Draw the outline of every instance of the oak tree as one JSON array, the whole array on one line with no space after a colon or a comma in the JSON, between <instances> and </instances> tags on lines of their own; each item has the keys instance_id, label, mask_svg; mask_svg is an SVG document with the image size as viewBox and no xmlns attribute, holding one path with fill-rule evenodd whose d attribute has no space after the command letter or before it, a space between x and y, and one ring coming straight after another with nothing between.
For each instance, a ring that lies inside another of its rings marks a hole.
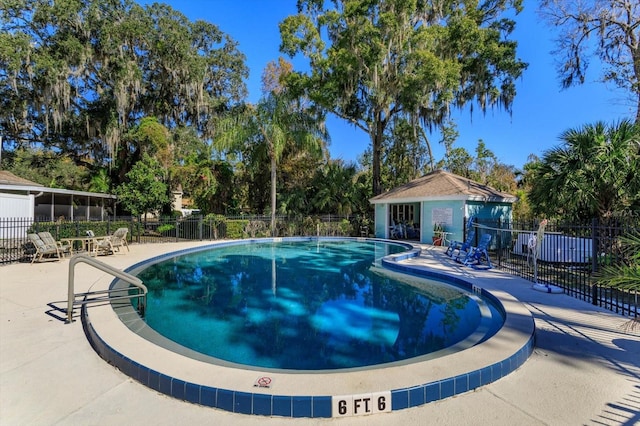
<instances>
[{"instance_id":1,"label":"oak tree","mask_svg":"<svg viewBox=\"0 0 640 426\"><path fill-rule=\"evenodd\" d=\"M591 56L597 57L604 65L601 77L602 82L610 82L629 93L636 110L635 122L640 122L640 3L636 0L588 0L584 1L543 0L539 11L548 24L560 30L556 41L557 71L564 88L584 83Z\"/></svg>"},{"instance_id":2,"label":"oak tree","mask_svg":"<svg viewBox=\"0 0 640 426\"><path fill-rule=\"evenodd\" d=\"M515 25L514 21L504 16L504 12L521 10L520 0L467 1L387 0L300 0L297 14L286 18L280 25L283 52L291 56L303 56L309 60L309 71L292 73L289 84L332 113L366 132L370 137L372 151L373 195L383 192L381 174L382 150L385 133L395 118L400 117L415 125L427 128L441 123L448 117L451 106L461 107L470 103L478 105L482 110L496 106L510 110L516 92L514 81L527 66L516 57L516 42L508 38Z\"/></svg>"}]
</instances>

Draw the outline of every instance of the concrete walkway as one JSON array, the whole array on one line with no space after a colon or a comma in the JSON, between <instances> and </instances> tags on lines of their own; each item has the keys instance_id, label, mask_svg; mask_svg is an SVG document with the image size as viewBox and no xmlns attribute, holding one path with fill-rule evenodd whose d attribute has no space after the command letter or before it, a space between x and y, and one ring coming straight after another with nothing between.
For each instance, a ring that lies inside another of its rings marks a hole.
<instances>
[{"instance_id":1,"label":"concrete walkway","mask_svg":"<svg viewBox=\"0 0 640 426\"><path fill-rule=\"evenodd\" d=\"M496 271L477 271L449 262L440 249L427 247L418 259L409 262L463 276L488 289L499 289L510 293L524 303L534 316L537 329L537 340L535 352L522 367L499 381L462 395L417 407L385 414L344 419L293 419L240 415L178 401L143 386L103 361L88 344L79 321L69 325L60 320L65 315L51 306L66 308L67 282L69 262L65 260L34 264L16 264L0 266L0 425L147 425L203 424L264 425L288 424L411 425L640 425L640 331L624 331L625 318L565 295L539 293L531 289L531 283ZM156 245L133 245L130 252L98 258L120 269L155 255L207 243L176 243ZM93 284L105 278L105 274L81 263L76 269L76 292L89 291Z\"/></svg>"}]
</instances>

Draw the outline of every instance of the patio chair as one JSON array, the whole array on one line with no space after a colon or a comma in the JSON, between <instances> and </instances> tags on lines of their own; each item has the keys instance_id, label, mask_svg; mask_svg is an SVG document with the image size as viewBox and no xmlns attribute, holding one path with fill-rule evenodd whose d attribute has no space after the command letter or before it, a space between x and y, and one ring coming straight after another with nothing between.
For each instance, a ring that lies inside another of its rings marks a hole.
<instances>
[{"instance_id":1,"label":"patio chair","mask_svg":"<svg viewBox=\"0 0 640 426\"><path fill-rule=\"evenodd\" d=\"M28 240L32 243L35 248L35 253L33 254L31 263L34 263L36 260L41 261L45 256L49 256L53 255L59 259L62 258L57 244L47 244L40 238L38 234L33 233L27 235Z\"/></svg>"},{"instance_id":2,"label":"patio chair","mask_svg":"<svg viewBox=\"0 0 640 426\"><path fill-rule=\"evenodd\" d=\"M467 237L464 242L458 241L452 241L445 253L449 256L453 258L455 250L457 250L459 254L461 252L468 252L472 245L475 239L475 228L471 228L468 233Z\"/></svg>"},{"instance_id":3,"label":"patio chair","mask_svg":"<svg viewBox=\"0 0 640 426\"><path fill-rule=\"evenodd\" d=\"M400 239L404 237L404 232L403 225L401 224L396 224L394 220L392 218L390 229L390 238L395 239Z\"/></svg>"},{"instance_id":4,"label":"patio chair","mask_svg":"<svg viewBox=\"0 0 640 426\"><path fill-rule=\"evenodd\" d=\"M405 229L407 239L411 239L418 240L420 239L420 231L419 226L413 225L407 225Z\"/></svg>"},{"instance_id":5,"label":"patio chair","mask_svg":"<svg viewBox=\"0 0 640 426\"><path fill-rule=\"evenodd\" d=\"M57 241L50 232L39 232L38 235L45 244L52 245L56 245L58 248L60 253L63 257L67 255L71 255L72 251L72 247L70 243L66 243L61 241Z\"/></svg>"},{"instance_id":6,"label":"patio chair","mask_svg":"<svg viewBox=\"0 0 640 426\"><path fill-rule=\"evenodd\" d=\"M113 249L116 249L116 251L120 251L120 247L125 246L129 252L130 250L128 246L127 239L128 228L124 227L122 228L118 228L111 236L107 237L109 240Z\"/></svg>"},{"instance_id":7,"label":"patio chair","mask_svg":"<svg viewBox=\"0 0 640 426\"><path fill-rule=\"evenodd\" d=\"M108 255L114 253L114 248L112 244L109 236L102 238L95 238L93 244L93 249L96 255Z\"/></svg>"},{"instance_id":8,"label":"patio chair","mask_svg":"<svg viewBox=\"0 0 640 426\"><path fill-rule=\"evenodd\" d=\"M485 260L487 265L488 269L492 268L488 251L489 245L492 238L491 234L483 234L477 247L472 247L466 254L463 260L460 260L460 254L455 260L462 263L466 266L471 266L475 268L483 263L483 259Z\"/></svg>"},{"instance_id":9,"label":"patio chair","mask_svg":"<svg viewBox=\"0 0 640 426\"><path fill-rule=\"evenodd\" d=\"M470 216L467 222L465 229L467 233L467 239L464 241L451 241L447 249L446 254L452 257L455 250L461 251L459 250L461 249L466 252L471 246L475 237L475 228L473 225L475 220L475 216Z\"/></svg>"},{"instance_id":10,"label":"patio chair","mask_svg":"<svg viewBox=\"0 0 640 426\"><path fill-rule=\"evenodd\" d=\"M120 247L125 246L129 252L130 250L127 241L126 237L128 232L128 228L122 227L124 228L118 228L112 235L101 238L95 238L95 246L94 248L97 254L111 254L116 251L120 252Z\"/></svg>"}]
</instances>

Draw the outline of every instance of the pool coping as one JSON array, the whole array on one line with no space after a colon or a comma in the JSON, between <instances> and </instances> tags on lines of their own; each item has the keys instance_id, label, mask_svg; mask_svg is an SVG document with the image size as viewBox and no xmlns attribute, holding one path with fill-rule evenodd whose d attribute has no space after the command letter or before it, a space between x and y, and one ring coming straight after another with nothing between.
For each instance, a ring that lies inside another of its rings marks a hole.
<instances>
[{"instance_id":1,"label":"pool coping","mask_svg":"<svg viewBox=\"0 0 640 426\"><path fill-rule=\"evenodd\" d=\"M480 344L445 357L401 365L357 371L312 373L289 373L266 371L262 374L258 371L211 364L186 357L155 345L131 331L121 320L110 305L96 306L82 312L83 327L91 345L102 358L145 386L167 395L186 401L237 413L290 417L340 417L405 409L464 393L493 382L511 373L523 364L533 351L535 335L533 315L509 293L494 290L490 293L470 281L431 269L401 263L405 260L419 256L421 252L420 247L412 246L412 250L383 258L383 265L392 270L433 278L443 278L500 302L506 314L505 325L494 336ZM241 241L287 241L291 239L253 239ZM132 266L128 270L165 256L151 258ZM257 382L262 378L268 378L270 387L264 387ZM106 288L113 282L106 279L98 283ZM340 402L345 402L350 409L341 410ZM354 240L389 241L355 237ZM196 248L199 250L217 246L213 244ZM380 402L382 397L383 404L376 407L374 401Z\"/></svg>"}]
</instances>

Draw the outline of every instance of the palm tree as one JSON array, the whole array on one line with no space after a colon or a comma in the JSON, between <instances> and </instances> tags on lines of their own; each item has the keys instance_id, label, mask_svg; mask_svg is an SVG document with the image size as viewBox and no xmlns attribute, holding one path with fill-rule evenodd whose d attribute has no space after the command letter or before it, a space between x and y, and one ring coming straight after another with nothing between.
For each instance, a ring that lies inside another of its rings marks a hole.
<instances>
[{"instance_id":1,"label":"palm tree","mask_svg":"<svg viewBox=\"0 0 640 426\"><path fill-rule=\"evenodd\" d=\"M314 206L321 212L336 212L340 214L350 215L355 210L356 202L355 203L354 183L357 176L357 171L355 165L351 164L346 165L340 160L334 160L325 165L318 175L319 180L313 202Z\"/></svg>"},{"instance_id":2,"label":"palm tree","mask_svg":"<svg viewBox=\"0 0 640 426\"><path fill-rule=\"evenodd\" d=\"M545 152L542 159L534 165L533 170L529 198L535 213L551 216L562 215L568 219L583 220L595 217L606 218L614 213L628 211L640 208L640 177L637 172L640 168L640 127L626 119L616 124L608 126L601 122L578 129L570 129L561 135L562 145Z\"/></svg>"},{"instance_id":3,"label":"palm tree","mask_svg":"<svg viewBox=\"0 0 640 426\"><path fill-rule=\"evenodd\" d=\"M636 232L619 238L622 245L622 255L617 264L608 265L603 267L596 277L599 284L608 287L634 292L637 296L640 291L640 233ZM628 326L631 328L636 328L640 327L640 317L630 321Z\"/></svg>"},{"instance_id":4,"label":"palm tree","mask_svg":"<svg viewBox=\"0 0 640 426\"><path fill-rule=\"evenodd\" d=\"M110 181L107 169L105 168L98 168L95 173L91 174L88 190L92 192L105 193L109 192L110 186Z\"/></svg>"},{"instance_id":5,"label":"palm tree","mask_svg":"<svg viewBox=\"0 0 640 426\"><path fill-rule=\"evenodd\" d=\"M300 149L315 151L321 151L325 141L329 140L324 124L324 120L310 108L306 107L299 99L293 99L284 91L271 91L254 106L250 105L222 119L219 123L219 135L216 139L216 145L222 149L236 149L251 141L256 141L261 144L270 164L271 198L271 225L272 235L275 236L276 195L277 167L285 148L292 145Z\"/></svg>"}]
</instances>

